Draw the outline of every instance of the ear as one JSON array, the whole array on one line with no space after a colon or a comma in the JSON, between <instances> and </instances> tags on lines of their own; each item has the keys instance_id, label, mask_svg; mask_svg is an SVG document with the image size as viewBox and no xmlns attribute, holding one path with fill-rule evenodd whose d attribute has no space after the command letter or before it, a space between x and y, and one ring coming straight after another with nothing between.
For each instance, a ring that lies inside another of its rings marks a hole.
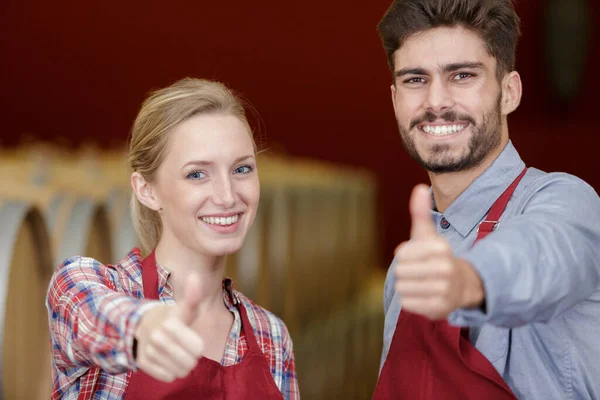
<instances>
[{"instance_id":1,"label":"ear","mask_svg":"<svg viewBox=\"0 0 600 400\"><path fill-rule=\"evenodd\" d=\"M161 202L156 193L155 187L146 181L142 175L138 172L133 172L131 176L131 184L134 192L138 200L144 205L152 210L157 211L162 208Z\"/></svg>"},{"instance_id":2,"label":"ear","mask_svg":"<svg viewBox=\"0 0 600 400\"><path fill-rule=\"evenodd\" d=\"M501 109L503 115L507 115L514 111L519 105L521 100L522 94L522 85L521 81L520 76L517 71L512 71L503 78L502 83L502 100Z\"/></svg>"}]
</instances>

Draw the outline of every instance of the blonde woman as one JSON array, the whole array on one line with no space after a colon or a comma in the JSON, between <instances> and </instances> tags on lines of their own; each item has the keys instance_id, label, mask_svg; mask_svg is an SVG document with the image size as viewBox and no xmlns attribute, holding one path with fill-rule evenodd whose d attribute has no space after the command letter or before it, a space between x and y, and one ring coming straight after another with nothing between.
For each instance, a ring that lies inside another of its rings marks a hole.
<instances>
[{"instance_id":1,"label":"blonde woman","mask_svg":"<svg viewBox=\"0 0 600 400\"><path fill-rule=\"evenodd\" d=\"M131 205L134 221L146 258L136 247L117 265L105 265L94 259L77 256L69 258L56 271L50 284L47 301L52 342L54 387L52 399L191 399L256 400L299 399L292 344L285 324L278 318L233 289L231 281L223 278L226 257L240 248L256 214L259 198L259 181L256 168L255 145L241 102L229 89L217 82L193 79L185 79L150 95L143 104L133 126L129 152L133 193Z\"/></svg>"}]
</instances>

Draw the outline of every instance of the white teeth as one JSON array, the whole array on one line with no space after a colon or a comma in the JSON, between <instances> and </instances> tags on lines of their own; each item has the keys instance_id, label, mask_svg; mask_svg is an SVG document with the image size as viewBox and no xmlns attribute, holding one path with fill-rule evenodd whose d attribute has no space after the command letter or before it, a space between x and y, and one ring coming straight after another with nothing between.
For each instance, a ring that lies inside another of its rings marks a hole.
<instances>
[{"instance_id":1,"label":"white teeth","mask_svg":"<svg viewBox=\"0 0 600 400\"><path fill-rule=\"evenodd\" d=\"M231 217L203 217L201 218L203 222L213 225L219 225L226 226L231 225L237 222L239 218L239 214Z\"/></svg>"},{"instance_id":2,"label":"white teeth","mask_svg":"<svg viewBox=\"0 0 600 400\"><path fill-rule=\"evenodd\" d=\"M426 125L421 128L425 133L431 134L437 136L442 136L452 134L464 129L467 125L438 125L436 126Z\"/></svg>"}]
</instances>

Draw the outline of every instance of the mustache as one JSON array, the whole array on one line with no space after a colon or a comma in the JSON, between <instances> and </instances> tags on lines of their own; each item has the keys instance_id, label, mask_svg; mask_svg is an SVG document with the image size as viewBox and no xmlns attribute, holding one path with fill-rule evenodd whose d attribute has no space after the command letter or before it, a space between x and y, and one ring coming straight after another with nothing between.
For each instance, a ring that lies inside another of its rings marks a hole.
<instances>
[{"instance_id":1,"label":"mustache","mask_svg":"<svg viewBox=\"0 0 600 400\"><path fill-rule=\"evenodd\" d=\"M424 122L433 122L439 119L449 123L459 121L466 121L470 123L474 126L476 125L475 119L469 115L463 114L459 114L454 111L447 111L439 115L435 114L430 111L426 111L423 115L412 120L408 129L411 130L416 126Z\"/></svg>"}]
</instances>

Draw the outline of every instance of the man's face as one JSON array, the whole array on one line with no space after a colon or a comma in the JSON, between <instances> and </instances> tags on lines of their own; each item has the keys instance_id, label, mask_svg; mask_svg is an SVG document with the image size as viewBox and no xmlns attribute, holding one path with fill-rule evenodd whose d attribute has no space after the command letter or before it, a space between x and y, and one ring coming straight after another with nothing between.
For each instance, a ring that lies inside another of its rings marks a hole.
<instances>
[{"instance_id":1,"label":"man's face","mask_svg":"<svg viewBox=\"0 0 600 400\"><path fill-rule=\"evenodd\" d=\"M458 172L476 167L499 147L508 137L507 129L503 129L504 119L501 108L502 90L496 76L496 61L487 51L484 41L475 33L460 27L440 27L410 36L394 54L395 71L395 83L392 87L392 95L396 117L404 146L410 155L425 168L434 173Z\"/></svg>"}]
</instances>

